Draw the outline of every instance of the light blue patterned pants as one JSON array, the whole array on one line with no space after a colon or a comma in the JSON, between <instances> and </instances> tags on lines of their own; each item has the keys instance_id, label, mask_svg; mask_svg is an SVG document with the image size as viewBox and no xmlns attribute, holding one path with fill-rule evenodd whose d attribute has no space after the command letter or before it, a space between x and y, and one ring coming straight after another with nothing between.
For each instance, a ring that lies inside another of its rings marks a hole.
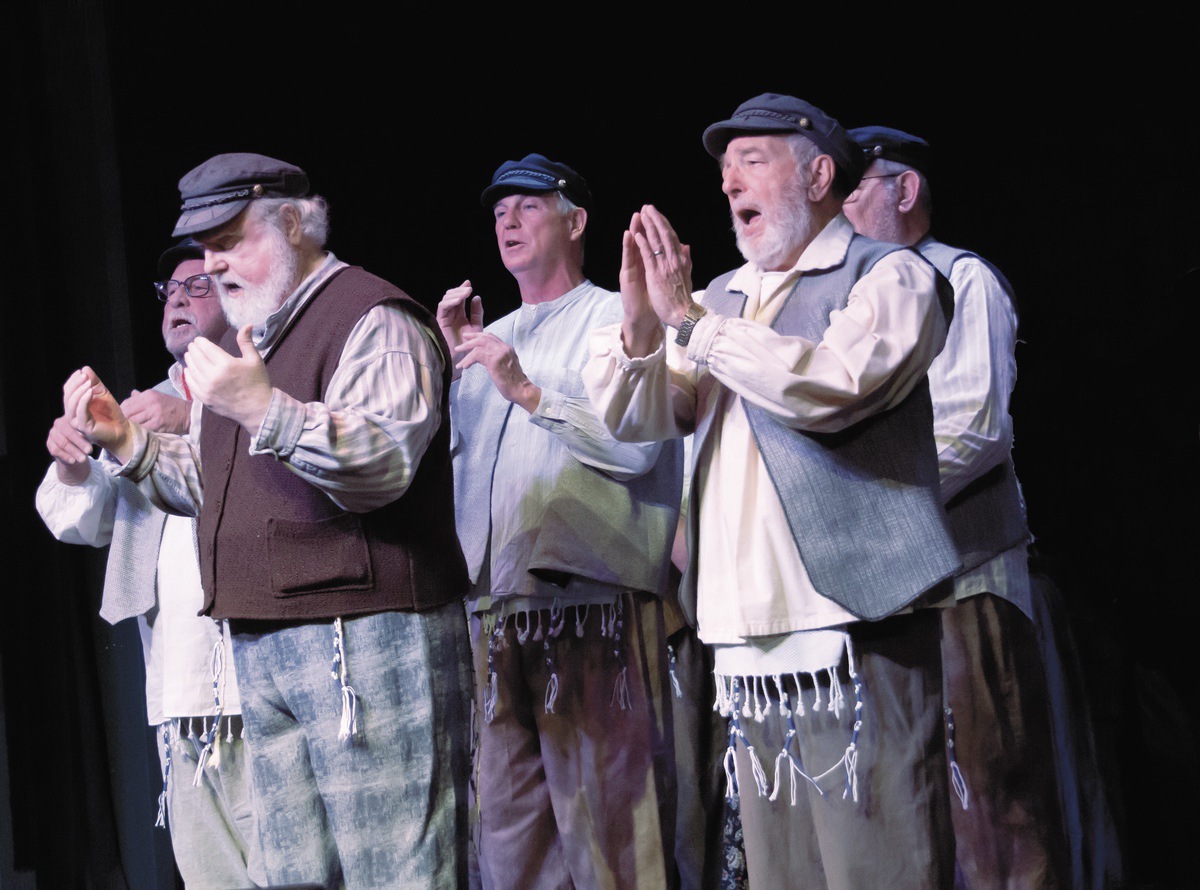
<instances>
[{"instance_id":1,"label":"light blue patterned pants","mask_svg":"<svg viewBox=\"0 0 1200 890\"><path fill-rule=\"evenodd\" d=\"M465 886L470 748L471 655L462 603L457 601L424 613L389 612L343 620L342 648L336 661L334 622L305 624L256 634L234 625L233 649L251 755L252 773L267 875L271 884L315 883L326 887L449 888ZM356 702L356 731L349 739L339 738L344 722L342 670Z\"/></svg>"}]
</instances>

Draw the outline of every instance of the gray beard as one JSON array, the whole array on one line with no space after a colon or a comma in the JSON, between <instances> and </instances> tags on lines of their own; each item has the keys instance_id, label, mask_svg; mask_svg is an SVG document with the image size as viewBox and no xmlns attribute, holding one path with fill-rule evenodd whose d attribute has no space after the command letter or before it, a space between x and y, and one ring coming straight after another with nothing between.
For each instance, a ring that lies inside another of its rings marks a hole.
<instances>
[{"instance_id":1,"label":"gray beard","mask_svg":"<svg viewBox=\"0 0 1200 890\"><path fill-rule=\"evenodd\" d=\"M267 280L258 285L249 285L227 274L215 283L224 314L233 328L238 329L248 324L260 328L272 314L280 307L291 291L299 269L300 259L281 233L272 234L271 253L271 272ZM231 296L227 288L229 281L242 287L240 293L235 297Z\"/></svg>"},{"instance_id":2,"label":"gray beard","mask_svg":"<svg viewBox=\"0 0 1200 890\"><path fill-rule=\"evenodd\" d=\"M798 245L807 242L812 235L813 213L805 193L808 184L798 181L787 188L780 198L781 218L770 222L760 238L753 244L743 237L740 225L735 216L734 225L737 246L744 259L763 270L774 269L785 263Z\"/></svg>"}]
</instances>

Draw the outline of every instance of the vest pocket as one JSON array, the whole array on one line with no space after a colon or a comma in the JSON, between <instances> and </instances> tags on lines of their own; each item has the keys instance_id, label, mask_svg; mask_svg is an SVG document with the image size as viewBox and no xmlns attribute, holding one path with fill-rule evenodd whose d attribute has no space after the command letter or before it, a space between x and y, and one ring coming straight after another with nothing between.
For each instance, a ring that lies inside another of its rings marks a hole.
<instances>
[{"instance_id":1,"label":"vest pocket","mask_svg":"<svg viewBox=\"0 0 1200 890\"><path fill-rule=\"evenodd\" d=\"M353 514L344 513L325 520L310 522L270 518L267 525L267 548L272 594L277 597L288 597L320 592L371 588L374 582L369 548L361 521Z\"/></svg>"}]
</instances>

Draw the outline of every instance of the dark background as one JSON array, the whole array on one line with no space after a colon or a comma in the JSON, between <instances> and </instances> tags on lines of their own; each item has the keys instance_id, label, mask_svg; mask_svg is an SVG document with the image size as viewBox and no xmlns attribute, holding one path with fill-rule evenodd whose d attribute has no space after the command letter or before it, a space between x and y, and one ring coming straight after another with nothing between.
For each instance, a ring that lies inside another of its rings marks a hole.
<instances>
[{"instance_id":1,"label":"dark background","mask_svg":"<svg viewBox=\"0 0 1200 890\"><path fill-rule=\"evenodd\" d=\"M704 27L646 10L512 11L510 19L436 10L422 19L358 15L349 3L300 21L296 6L232 11L167 5L135 14L123 4L86 0L11 8L0 36L5 69L4 261L0 334L0 478L5 556L0 774L0 886L169 886L173 873L163 831L152 830L158 768L144 720L140 646L132 622L111 629L96 617L105 553L54 542L33 508L33 493L48 463L44 437L61 407L61 383L80 364L91 364L116 393L157 383L168 365L150 282L178 211L178 177L215 152L256 151L301 165L331 205L331 248L340 258L384 276L432 308L446 289L470 277L491 320L517 305L515 287L499 262L480 192L499 163L536 150L579 169L596 195L584 267L594 282L615 289L621 230L643 202L662 208L694 253L696 286L738 263L716 164L699 144L702 129L761 91L791 92L821 106L848 127L887 123L927 137L937 153L935 233L949 243L976 249L1003 269L1017 290L1021 315L1015 456L1039 556L1061 593L1076 642L1099 753L1113 795L1128 886L1178 886L1197 873L1200 856L1188 819L1198 793L1194 611L1200 429L1194 360L1200 259L1197 89L1175 38L1181 25L1159 20L1108 25L1092 17L1052 31L1036 20L943 21L937 40L890 12L886 21L819 20L810 11L728 10Z\"/></svg>"}]
</instances>

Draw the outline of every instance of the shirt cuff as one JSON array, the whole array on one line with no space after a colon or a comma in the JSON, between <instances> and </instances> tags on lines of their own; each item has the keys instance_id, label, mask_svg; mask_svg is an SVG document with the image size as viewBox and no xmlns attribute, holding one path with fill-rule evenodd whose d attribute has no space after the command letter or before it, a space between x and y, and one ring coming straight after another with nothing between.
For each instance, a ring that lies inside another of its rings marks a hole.
<instances>
[{"instance_id":1,"label":"shirt cuff","mask_svg":"<svg viewBox=\"0 0 1200 890\"><path fill-rule=\"evenodd\" d=\"M116 457L106 450L101 450L98 461L106 472L113 476L126 477L135 482L139 481L147 475L155 462L158 450L156 437L150 436L141 424L130 422L132 445L131 458L124 464Z\"/></svg>"},{"instance_id":2,"label":"shirt cuff","mask_svg":"<svg viewBox=\"0 0 1200 890\"><path fill-rule=\"evenodd\" d=\"M251 442L249 451L250 455L271 454L281 459L286 459L295 451L304 428L306 413L305 404L274 387L271 400L258 432Z\"/></svg>"},{"instance_id":3,"label":"shirt cuff","mask_svg":"<svg viewBox=\"0 0 1200 890\"><path fill-rule=\"evenodd\" d=\"M699 364L707 364L707 356L714 340L722 326L725 317L708 312L697 321L692 330L692 334L686 347L686 355L688 359Z\"/></svg>"},{"instance_id":4,"label":"shirt cuff","mask_svg":"<svg viewBox=\"0 0 1200 890\"><path fill-rule=\"evenodd\" d=\"M542 388L538 406L530 416L530 421L536 423L540 420L559 421L563 420L563 408L566 397L561 393L544 388ZM540 424L544 426L549 424Z\"/></svg>"}]
</instances>

